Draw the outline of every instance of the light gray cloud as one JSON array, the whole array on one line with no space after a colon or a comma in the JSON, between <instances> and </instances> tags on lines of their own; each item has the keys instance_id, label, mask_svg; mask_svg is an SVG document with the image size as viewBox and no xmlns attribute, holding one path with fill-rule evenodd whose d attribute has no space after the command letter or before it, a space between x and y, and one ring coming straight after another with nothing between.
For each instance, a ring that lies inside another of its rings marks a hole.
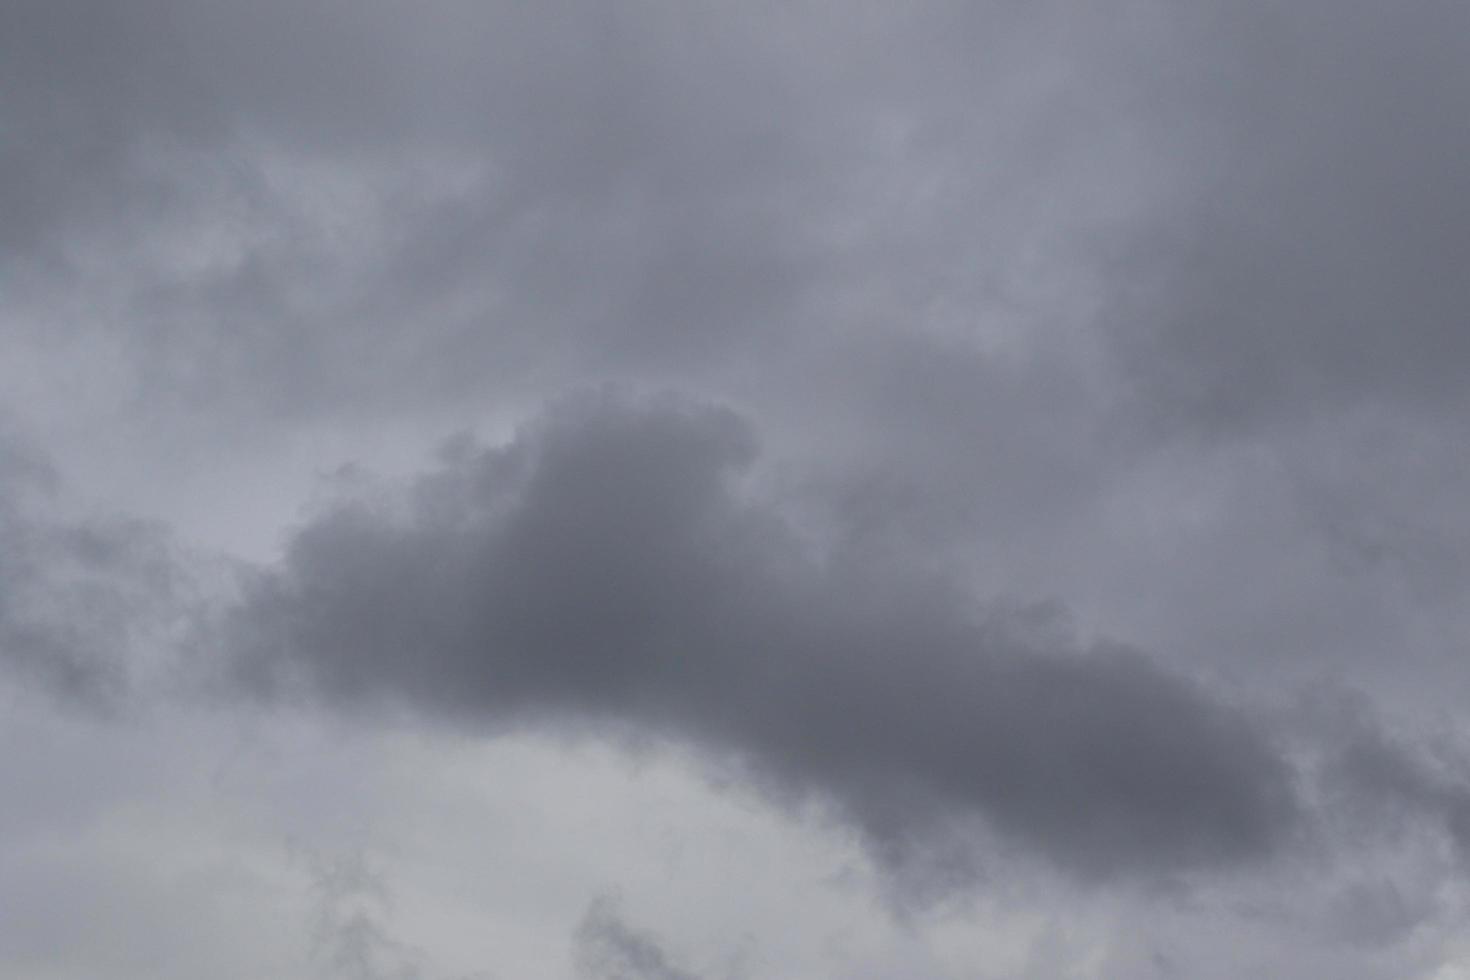
<instances>
[{"instance_id":1,"label":"light gray cloud","mask_svg":"<svg viewBox=\"0 0 1470 980\"><path fill-rule=\"evenodd\" d=\"M579 975L589 980L696 980L696 975L674 966L669 956L653 937L629 925L623 918L614 899L603 895L590 904L576 934L576 958Z\"/></svg>"},{"instance_id":2,"label":"light gray cloud","mask_svg":"<svg viewBox=\"0 0 1470 980\"><path fill-rule=\"evenodd\" d=\"M382 877L371 869L362 855L352 855L330 860L319 860L314 875L313 890L316 894L316 920L312 930L314 958L322 964L330 976L351 980L418 980L422 975L419 952L396 941L389 935L383 922L390 896Z\"/></svg>"},{"instance_id":3,"label":"light gray cloud","mask_svg":"<svg viewBox=\"0 0 1470 980\"><path fill-rule=\"evenodd\" d=\"M181 560L165 530L145 522L122 519L77 519L58 514L48 501L56 479L44 460L23 448L0 447L0 664L62 700L106 711L127 706L135 679L164 659L156 648L186 609Z\"/></svg>"}]
</instances>

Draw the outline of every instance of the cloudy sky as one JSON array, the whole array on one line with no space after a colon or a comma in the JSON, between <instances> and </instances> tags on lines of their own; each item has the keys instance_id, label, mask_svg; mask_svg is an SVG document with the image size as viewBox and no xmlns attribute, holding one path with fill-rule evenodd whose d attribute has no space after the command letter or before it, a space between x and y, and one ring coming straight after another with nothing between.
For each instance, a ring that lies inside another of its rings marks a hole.
<instances>
[{"instance_id":1,"label":"cloudy sky","mask_svg":"<svg viewBox=\"0 0 1470 980\"><path fill-rule=\"evenodd\" d=\"M21 980L1017 980L1283 977L1342 980L1470 979L1470 465L1470 7L1461 0L1183 0L773 3L415 0L6 0L0 7L0 975Z\"/></svg>"}]
</instances>

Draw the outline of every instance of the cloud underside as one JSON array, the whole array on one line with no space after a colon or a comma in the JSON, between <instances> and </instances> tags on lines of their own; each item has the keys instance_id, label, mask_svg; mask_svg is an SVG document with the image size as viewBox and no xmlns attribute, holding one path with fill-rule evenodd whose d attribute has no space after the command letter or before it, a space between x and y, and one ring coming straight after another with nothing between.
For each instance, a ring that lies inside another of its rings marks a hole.
<instances>
[{"instance_id":1,"label":"cloud underside","mask_svg":"<svg viewBox=\"0 0 1470 980\"><path fill-rule=\"evenodd\" d=\"M1107 945L1137 932L1136 960L1041 963L1013 975L1444 977L1457 956L1470 832L1467 641L1470 637L1470 369L1470 5L1463 0L1258 2L919 0L902 4L256 0L6 0L0 22L0 690L58 726L137 725L198 710L199 756L232 754L231 724L289 701L306 727L353 715L433 731L566 734L695 757L713 781L762 794L920 885L994 883L1018 909L1107 907ZM629 896L676 957L595 904L579 940L611 970L681 976L688 937ZM1159 891L1082 883L1188 882L1198 903L1129 904ZM330 837L341 822L325 791L292 826ZM96 770L153 790L151 762L118 772L102 735ZM0 765L31 766L25 725L11 721ZM0 880L29 880L9 863L31 845L0 833ZM138 890L91 858L101 896ZM43 920L58 929L75 901L56 890ZM601 854L578 839L566 847L588 876ZM679 832L700 849L713 832L696 813ZM562 927L609 884L584 881ZM1345 936L1382 956L1334 961ZM815 944L817 912L787 916ZM31 944L52 934L0 915ZM536 879L527 896L563 895L557 881ZM0 885L0 907L32 896Z\"/></svg>"},{"instance_id":2,"label":"cloud underside","mask_svg":"<svg viewBox=\"0 0 1470 980\"><path fill-rule=\"evenodd\" d=\"M1244 715L1130 649L1049 644L1027 614L982 609L953 582L900 557L833 543L818 554L798 541L772 507L741 488L755 449L742 420L722 410L665 401L636 404L607 394L562 405L503 448L464 453L415 485L408 504L390 511L361 501L324 513L294 535L283 567L262 574L225 622L231 681L258 694L302 694L339 707L402 706L491 729L552 724L628 726L687 742L737 761L772 789L827 799L858 826L880 854L912 858L975 818L1071 870L1088 875L1167 870L1261 859L1280 843L1292 824L1294 801L1288 768Z\"/></svg>"}]
</instances>

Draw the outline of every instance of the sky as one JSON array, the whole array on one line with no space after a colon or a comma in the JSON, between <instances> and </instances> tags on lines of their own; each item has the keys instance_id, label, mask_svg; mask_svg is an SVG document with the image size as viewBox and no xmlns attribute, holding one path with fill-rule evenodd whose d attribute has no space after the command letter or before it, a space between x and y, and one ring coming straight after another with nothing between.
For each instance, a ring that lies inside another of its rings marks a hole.
<instances>
[{"instance_id":1,"label":"sky","mask_svg":"<svg viewBox=\"0 0 1470 980\"><path fill-rule=\"evenodd\" d=\"M771 3L418 0L9 0L0 7L0 829L0 974L20 980L1049 980L1288 977L1316 980L1470 979L1470 510L1470 7L1459 0L1190 0Z\"/></svg>"}]
</instances>

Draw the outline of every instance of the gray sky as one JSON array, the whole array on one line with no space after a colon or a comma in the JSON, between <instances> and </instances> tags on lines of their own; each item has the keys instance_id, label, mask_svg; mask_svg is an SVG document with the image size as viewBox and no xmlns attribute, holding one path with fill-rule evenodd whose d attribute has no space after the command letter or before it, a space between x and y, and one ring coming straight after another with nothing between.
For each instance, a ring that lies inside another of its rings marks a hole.
<instances>
[{"instance_id":1,"label":"gray sky","mask_svg":"<svg viewBox=\"0 0 1470 980\"><path fill-rule=\"evenodd\" d=\"M1470 695L1470 276L1470 6L1349 2L745 4L13 0L0 6L0 704L0 974L25 980L278 976L289 980L928 980L1283 976L1372 980L1470 979L1470 731L1459 708Z\"/></svg>"}]
</instances>

